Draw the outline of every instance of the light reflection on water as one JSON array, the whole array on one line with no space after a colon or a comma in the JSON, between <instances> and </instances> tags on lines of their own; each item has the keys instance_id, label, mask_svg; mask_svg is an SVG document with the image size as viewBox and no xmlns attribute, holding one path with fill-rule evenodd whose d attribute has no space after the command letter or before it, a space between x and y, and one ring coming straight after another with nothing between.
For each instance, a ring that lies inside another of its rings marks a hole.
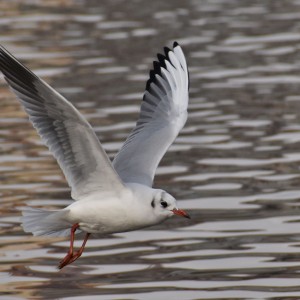
<instances>
[{"instance_id":1,"label":"light reflection on water","mask_svg":"<svg viewBox=\"0 0 300 300\"><path fill-rule=\"evenodd\" d=\"M182 44L189 60L191 84L191 96L188 122L182 133L163 160L154 185L164 188L179 199L179 205L190 211L192 221L174 218L163 224L148 229L105 237L95 236L89 242L85 254L74 264L58 272L56 266L68 249L68 240L32 237L24 233L19 225L20 208L27 205L58 209L69 204L69 190L56 163L43 146L16 100L0 76L0 178L1 213L0 222L0 294L3 299L178 299L300 299L299 273L300 269L299 162L300 137L299 88L299 1L264 2L242 1L151 1L122 2L84 0L28 1L0 2L0 41L13 53L75 104L92 124L109 155L113 157L135 123L143 91L155 53L174 40Z\"/></svg>"}]
</instances>

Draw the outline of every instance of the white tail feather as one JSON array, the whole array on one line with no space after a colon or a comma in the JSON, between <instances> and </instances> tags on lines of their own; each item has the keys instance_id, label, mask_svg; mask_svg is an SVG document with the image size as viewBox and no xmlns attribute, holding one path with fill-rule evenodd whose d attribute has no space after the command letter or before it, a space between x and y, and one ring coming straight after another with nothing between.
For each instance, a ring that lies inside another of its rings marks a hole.
<instances>
[{"instance_id":1,"label":"white tail feather","mask_svg":"<svg viewBox=\"0 0 300 300\"><path fill-rule=\"evenodd\" d=\"M48 211L40 209L32 208L26 208L22 210L22 218L23 228L25 232L31 232L35 236L39 236L44 235L56 237L61 237L70 235L70 229L72 224L68 223L64 218L68 210L52 211Z\"/></svg>"}]
</instances>

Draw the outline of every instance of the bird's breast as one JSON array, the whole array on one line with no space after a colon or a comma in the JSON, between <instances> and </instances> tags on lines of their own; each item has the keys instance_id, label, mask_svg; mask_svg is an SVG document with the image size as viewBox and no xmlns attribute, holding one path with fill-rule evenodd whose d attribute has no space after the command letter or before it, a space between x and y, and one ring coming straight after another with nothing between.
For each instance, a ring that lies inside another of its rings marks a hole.
<instances>
[{"instance_id":1,"label":"bird's breast","mask_svg":"<svg viewBox=\"0 0 300 300\"><path fill-rule=\"evenodd\" d=\"M85 201L77 201L68 207L69 211L68 218L72 224L79 223L80 228L85 232L106 234L130 231L153 225L158 222L149 218L145 218L142 211L136 209L126 202L114 201L114 198L109 200Z\"/></svg>"}]
</instances>

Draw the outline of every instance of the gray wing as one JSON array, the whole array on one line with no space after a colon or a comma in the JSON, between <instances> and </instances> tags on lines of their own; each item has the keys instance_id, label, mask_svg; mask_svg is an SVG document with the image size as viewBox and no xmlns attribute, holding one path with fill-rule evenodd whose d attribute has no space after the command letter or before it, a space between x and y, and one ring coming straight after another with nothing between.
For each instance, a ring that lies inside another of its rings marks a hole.
<instances>
[{"instance_id":1,"label":"gray wing","mask_svg":"<svg viewBox=\"0 0 300 300\"><path fill-rule=\"evenodd\" d=\"M111 163L89 123L83 117L74 106L52 88L23 65L0 45L0 70L4 75L5 79L19 99L29 116L30 120L44 142L57 160L72 190L72 195L73 199L78 200L82 198L86 195L98 190L113 190L118 191L124 187L123 183L113 168Z\"/></svg>"},{"instance_id":2,"label":"gray wing","mask_svg":"<svg viewBox=\"0 0 300 300\"><path fill-rule=\"evenodd\" d=\"M189 85L188 69L185 57L180 46L175 42L172 50L165 48L165 56L158 54L158 62L153 62L154 70L150 71L150 78L147 83L141 107L140 115L135 128L128 137L123 146L115 158L113 162L115 169L124 182L129 182L140 183L151 187L157 166L165 153L175 139L187 120L188 93Z\"/></svg>"}]
</instances>

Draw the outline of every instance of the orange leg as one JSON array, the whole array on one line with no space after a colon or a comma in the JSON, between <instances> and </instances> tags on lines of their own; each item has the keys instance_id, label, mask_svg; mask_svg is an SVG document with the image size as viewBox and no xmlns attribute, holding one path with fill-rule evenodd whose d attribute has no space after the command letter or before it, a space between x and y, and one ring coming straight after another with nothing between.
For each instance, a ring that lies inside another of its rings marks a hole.
<instances>
[{"instance_id":1,"label":"orange leg","mask_svg":"<svg viewBox=\"0 0 300 300\"><path fill-rule=\"evenodd\" d=\"M73 247L75 238L75 233L76 231L79 227L78 223L77 223L73 225L71 229L70 244L69 250L67 254L64 258L60 263L58 267L60 269L61 269L67 265L72 263L73 262L81 256L84 250L84 248L88 239L90 235L90 233L86 233L85 238L82 245L78 251L74 253L73 251Z\"/></svg>"}]
</instances>

